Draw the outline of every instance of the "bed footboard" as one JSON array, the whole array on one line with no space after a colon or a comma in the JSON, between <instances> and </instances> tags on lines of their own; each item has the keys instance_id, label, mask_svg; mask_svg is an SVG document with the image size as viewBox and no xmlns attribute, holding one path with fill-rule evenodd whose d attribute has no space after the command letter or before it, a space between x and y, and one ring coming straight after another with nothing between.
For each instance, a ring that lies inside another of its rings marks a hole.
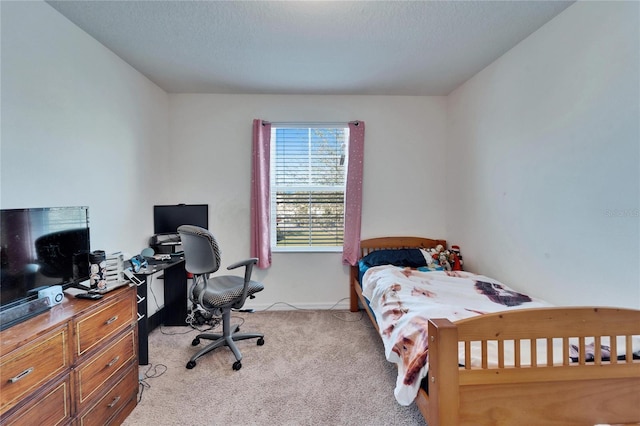
<instances>
[{"instance_id":1,"label":"bed footboard","mask_svg":"<svg viewBox=\"0 0 640 426\"><path fill-rule=\"evenodd\" d=\"M640 310L589 308L565 308L533 309L484 315L453 323L445 319L429 320L429 397L422 392L417 403L430 426L498 424L592 425L600 423L617 424L640 424L640 360L633 360L632 337L640 335ZM589 341L597 347L606 342L612 353L624 352L624 359L603 356L601 350L590 351ZM577 344L578 357L575 363L568 356L572 344ZM488 361L489 347L497 348L497 363ZM557 352L558 343L562 345L561 362L554 361L554 347ZM511 360L504 354L504 347L517 348ZM472 352L474 357L480 356L479 366L470 361ZM523 341L529 348L526 354L519 351ZM541 344L547 355L539 356ZM585 358L585 354L592 352L594 357ZM463 366L459 366L459 359L464 359Z\"/></svg>"}]
</instances>

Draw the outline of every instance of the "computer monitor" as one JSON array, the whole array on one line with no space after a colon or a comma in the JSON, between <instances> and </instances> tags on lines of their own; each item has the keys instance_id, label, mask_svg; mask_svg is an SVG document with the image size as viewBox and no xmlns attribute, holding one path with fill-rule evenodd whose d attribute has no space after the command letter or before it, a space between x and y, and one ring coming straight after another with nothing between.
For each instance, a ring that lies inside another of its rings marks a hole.
<instances>
[{"instance_id":1,"label":"computer monitor","mask_svg":"<svg viewBox=\"0 0 640 426\"><path fill-rule=\"evenodd\" d=\"M182 204L176 205L156 205L153 212L154 220L154 234L177 233L177 228L182 225L193 225L208 229L208 204L196 204L192 205Z\"/></svg>"}]
</instances>

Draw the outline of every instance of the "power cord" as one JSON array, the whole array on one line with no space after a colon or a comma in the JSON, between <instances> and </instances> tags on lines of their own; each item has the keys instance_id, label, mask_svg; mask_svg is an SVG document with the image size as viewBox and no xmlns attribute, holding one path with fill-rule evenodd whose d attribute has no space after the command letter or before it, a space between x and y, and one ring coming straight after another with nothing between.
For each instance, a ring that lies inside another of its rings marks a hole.
<instances>
[{"instance_id":1,"label":"power cord","mask_svg":"<svg viewBox=\"0 0 640 426\"><path fill-rule=\"evenodd\" d=\"M149 366L145 372L143 373L143 377L139 379L140 392L138 398L138 403L140 403L145 389L152 387L146 380L159 377L163 375L167 370L167 366L163 364L159 364L154 366L153 364L149 364ZM153 368L153 372L151 374L150 372Z\"/></svg>"},{"instance_id":2,"label":"power cord","mask_svg":"<svg viewBox=\"0 0 640 426\"><path fill-rule=\"evenodd\" d=\"M209 331L219 326L221 322L221 318L215 317L210 313L201 308L194 306L189 312L186 317L185 321L188 326L193 329L189 331L197 330L195 331L204 332ZM201 328L205 325L209 326L206 328Z\"/></svg>"},{"instance_id":3,"label":"power cord","mask_svg":"<svg viewBox=\"0 0 640 426\"><path fill-rule=\"evenodd\" d=\"M354 319L351 319L343 318L339 316L334 313L332 315L333 317L345 322L357 322L362 320L364 316L364 312L360 309L359 312L358 318ZM337 301L329 310L332 310L341 302L350 298L346 297Z\"/></svg>"},{"instance_id":4,"label":"power cord","mask_svg":"<svg viewBox=\"0 0 640 426\"><path fill-rule=\"evenodd\" d=\"M210 331L220 326L223 318L214 316L203 309L197 307L190 310L185 319L186 325L190 327L190 329L182 332L170 332L165 331L165 327L161 325L160 332L165 335L177 335L188 334L194 331L197 331L203 333ZM240 320L238 327L243 325L245 321L244 318L237 316L232 316L231 319ZM247 312L249 311L241 310L237 312ZM205 325L208 327L201 327Z\"/></svg>"},{"instance_id":5,"label":"power cord","mask_svg":"<svg viewBox=\"0 0 640 426\"><path fill-rule=\"evenodd\" d=\"M151 275L149 275L147 279L147 289L149 290L153 297L154 301L156 305L157 310L160 310L161 308L157 300L157 298L153 290L152 281L153 283L153 274Z\"/></svg>"},{"instance_id":6,"label":"power cord","mask_svg":"<svg viewBox=\"0 0 640 426\"><path fill-rule=\"evenodd\" d=\"M280 302L276 302L263 309L259 310L259 311L263 312L268 310L279 304L283 304L296 310L307 311L319 310L315 308L301 308L291 304L287 302ZM348 322L354 322L361 321L364 316L362 309L359 312L359 317L355 319L349 319L338 316L335 313L331 315L343 321ZM343 301L350 299L346 296L345 298L339 299L334 305L327 309L331 311Z\"/></svg>"}]
</instances>

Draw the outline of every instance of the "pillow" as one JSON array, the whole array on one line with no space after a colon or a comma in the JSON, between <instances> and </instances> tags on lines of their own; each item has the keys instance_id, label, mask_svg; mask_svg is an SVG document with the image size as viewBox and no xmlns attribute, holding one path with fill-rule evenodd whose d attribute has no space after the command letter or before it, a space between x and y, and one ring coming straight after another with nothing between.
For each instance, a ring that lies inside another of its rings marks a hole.
<instances>
[{"instance_id":1,"label":"pillow","mask_svg":"<svg viewBox=\"0 0 640 426\"><path fill-rule=\"evenodd\" d=\"M383 265L390 265L416 268L427 265L427 262L423 253L420 249L385 249L383 250L377 250L370 253L361 259L361 263L368 267Z\"/></svg>"}]
</instances>

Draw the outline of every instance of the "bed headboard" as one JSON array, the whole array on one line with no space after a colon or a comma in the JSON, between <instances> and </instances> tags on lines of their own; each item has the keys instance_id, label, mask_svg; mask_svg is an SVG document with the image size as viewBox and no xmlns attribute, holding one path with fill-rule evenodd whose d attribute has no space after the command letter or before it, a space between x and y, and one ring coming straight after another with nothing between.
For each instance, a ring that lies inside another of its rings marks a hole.
<instances>
[{"instance_id":1,"label":"bed headboard","mask_svg":"<svg viewBox=\"0 0 640 426\"><path fill-rule=\"evenodd\" d=\"M439 245L447 248L446 240L440 239L434 239L418 237L394 236L382 237L361 240L360 245L360 259L373 251L386 249L420 248L425 249L434 248ZM357 283L358 279L358 264L350 266L350 308L351 312L355 312L359 310L358 303L358 295L359 287ZM372 321L375 325L375 320Z\"/></svg>"},{"instance_id":2,"label":"bed headboard","mask_svg":"<svg viewBox=\"0 0 640 426\"><path fill-rule=\"evenodd\" d=\"M362 240L360 244L360 256L361 258L373 251L383 249L419 248L425 249L437 247L437 245L441 245L446 248L447 246L446 240L417 237L382 237Z\"/></svg>"}]
</instances>

